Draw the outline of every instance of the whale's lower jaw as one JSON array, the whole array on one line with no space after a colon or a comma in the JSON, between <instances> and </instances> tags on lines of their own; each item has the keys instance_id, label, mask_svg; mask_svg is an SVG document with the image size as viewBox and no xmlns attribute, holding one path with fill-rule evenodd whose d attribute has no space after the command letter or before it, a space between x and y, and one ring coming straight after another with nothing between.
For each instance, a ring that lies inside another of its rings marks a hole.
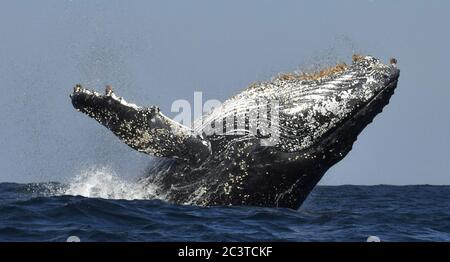
<instances>
[{"instance_id":1,"label":"whale's lower jaw","mask_svg":"<svg viewBox=\"0 0 450 262\"><path fill-rule=\"evenodd\" d=\"M350 151L359 134L383 109L388 103L397 85L396 81L387 86L356 114L350 118L326 136L318 143L300 152L290 153L280 151L273 147L260 147L257 141L240 141L229 144L223 152L210 156L202 165L194 168L173 160L163 161L161 165L154 168L149 176L142 180L148 183L156 184L168 201L179 204L191 204L203 206L242 205L270 207L279 207L297 209L303 202L329 168L344 158Z\"/></svg>"}]
</instances>

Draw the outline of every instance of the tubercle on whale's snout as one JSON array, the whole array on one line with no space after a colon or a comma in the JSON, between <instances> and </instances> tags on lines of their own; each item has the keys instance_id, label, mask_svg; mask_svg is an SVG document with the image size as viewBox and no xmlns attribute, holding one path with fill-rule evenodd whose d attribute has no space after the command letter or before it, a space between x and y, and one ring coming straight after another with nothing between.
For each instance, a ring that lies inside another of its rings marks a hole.
<instances>
[{"instance_id":1,"label":"tubercle on whale's snout","mask_svg":"<svg viewBox=\"0 0 450 262\"><path fill-rule=\"evenodd\" d=\"M73 106L77 111L81 111L86 105L87 107L87 100L89 99L90 95L94 94L94 92L92 92L82 87L81 84L77 84L74 88L73 86L73 91L69 96L71 100Z\"/></svg>"},{"instance_id":2,"label":"tubercle on whale's snout","mask_svg":"<svg viewBox=\"0 0 450 262\"><path fill-rule=\"evenodd\" d=\"M88 90L90 89L85 88L80 84L76 84L74 88L73 86L73 91L70 96L71 97L75 97L77 95L82 94L98 96L102 96L100 94L94 91Z\"/></svg>"}]
</instances>

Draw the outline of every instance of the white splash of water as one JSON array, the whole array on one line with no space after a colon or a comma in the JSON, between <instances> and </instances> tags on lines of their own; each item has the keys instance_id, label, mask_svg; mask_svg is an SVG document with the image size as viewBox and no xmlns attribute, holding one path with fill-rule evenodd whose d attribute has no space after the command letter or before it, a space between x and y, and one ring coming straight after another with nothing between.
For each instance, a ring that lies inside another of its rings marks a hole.
<instances>
[{"instance_id":1,"label":"white splash of water","mask_svg":"<svg viewBox=\"0 0 450 262\"><path fill-rule=\"evenodd\" d=\"M108 167L94 167L83 171L72 179L60 193L63 195L73 195L93 198L116 199L134 200L137 199L159 199L156 195L156 186L152 185L144 185L140 183L128 181L123 179L110 168Z\"/></svg>"}]
</instances>

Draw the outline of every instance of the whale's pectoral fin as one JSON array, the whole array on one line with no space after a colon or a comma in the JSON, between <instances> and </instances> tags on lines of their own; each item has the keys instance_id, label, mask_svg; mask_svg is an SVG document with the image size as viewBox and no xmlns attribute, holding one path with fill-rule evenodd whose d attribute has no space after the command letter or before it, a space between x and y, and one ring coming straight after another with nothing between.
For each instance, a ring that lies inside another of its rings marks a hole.
<instances>
[{"instance_id":1,"label":"whale's pectoral fin","mask_svg":"<svg viewBox=\"0 0 450 262\"><path fill-rule=\"evenodd\" d=\"M83 88L78 85L74 88L74 92L71 96L74 107L78 110L88 115L109 129L125 143L132 148L140 152L160 157L167 157L179 159L193 163L199 162L206 158L210 153L210 149L209 142L194 134L191 129L176 122L161 113L158 107L154 106L150 107L142 107L126 102L121 98L115 95L109 86L104 95Z\"/></svg>"},{"instance_id":2,"label":"whale's pectoral fin","mask_svg":"<svg viewBox=\"0 0 450 262\"><path fill-rule=\"evenodd\" d=\"M209 142L203 139L199 136L193 133L191 129L174 121L161 113L158 107L142 108L142 120L143 126L136 126L137 130L134 132L127 131L125 136L129 137L122 140L133 148L139 151L156 156L177 158L192 162L197 162L206 158L210 153L210 149ZM134 135L130 138L130 133Z\"/></svg>"}]
</instances>

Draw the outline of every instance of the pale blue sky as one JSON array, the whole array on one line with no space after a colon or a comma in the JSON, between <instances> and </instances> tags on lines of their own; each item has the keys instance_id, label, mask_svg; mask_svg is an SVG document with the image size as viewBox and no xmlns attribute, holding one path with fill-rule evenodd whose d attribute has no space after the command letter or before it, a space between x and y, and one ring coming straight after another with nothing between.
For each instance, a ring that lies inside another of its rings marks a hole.
<instances>
[{"instance_id":1,"label":"pale blue sky","mask_svg":"<svg viewBox=\"0 0 450 262\"><path fill-rule=\"evenodd\" d=\"M399 86L389 105L359 137L352 152L326 174L321 184L450 184L450 102L449 48L450 44L450 1L231 1L2 1L0 5L0 120L0 182L63 181L75 175L81 168L108 165L125 177L135 178L148 166L150 157L133 151L119 141L107 130L73 109L68 96L76 82L100 89L107 83L112 84L119 95L142 105L159 105L169 116L171 103L177 99L193 100L193 91L202 91L205 97L223 100L241 90L254 81L267 79L279 72L304 68L313 63L328 63L349 58L354 51L371 54L385 61L392 56L398 58L401 74Z\"/></svg>"}]
</instances>

